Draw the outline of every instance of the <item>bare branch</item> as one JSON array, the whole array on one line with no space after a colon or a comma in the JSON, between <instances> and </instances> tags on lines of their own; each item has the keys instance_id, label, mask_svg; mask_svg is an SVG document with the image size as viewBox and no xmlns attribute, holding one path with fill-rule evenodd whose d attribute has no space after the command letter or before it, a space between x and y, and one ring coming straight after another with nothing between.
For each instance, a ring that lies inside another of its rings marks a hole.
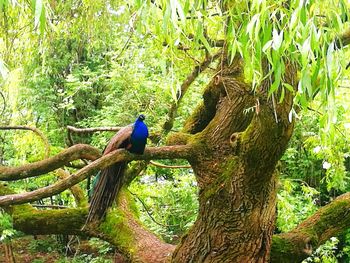
<instances>
[{"instance_id":1,"label":"bare branch","mask_svg":"<svg viewBox=\"0 0 350 263\"><path fill-rule=\"evenodd\" d=\"M5 114L6 106L6 100L4 94L3 95L2 91L0 91L0 94L3 100L3 107L2 111L0 115L3 116L4 112Z\"/></svg>"},{"instance_id":2,"label":"bare branch","mask_svg":"<svg viewBox=\"0 0 350 263\"><path fill-rule=\"evenodd\" d=\"M102 131L111 131L115 132L119 131L119 130L124 127L105 127L87 128L78 128L71 126L67 126L67 130L77 133L92 133Z\"/></svg>"},{"instance_id":3,"label":"bare branch","mask_svg":"<svg viewBox=\"0 0 350 263\"><path fill-rule=\"evenodd\" d=\"M50 145L48 140L44 134L38 129L36 127L22 126L2 126L1 125L0 130L28 130L32 131L38 135L40 137L44 144L45 148L45 158L48 158L50 154Z\"/></svg>"},{"instance_id":4,"label":"bare branch","mask_svg":"<svg viewBox=\"0 0 350 263\"><path fill-rule=\"evenodd\" d=\"M30 202L51 196L60 193L85 179L90 175L116 162L138 160L163 159L192 159L195 155L194 147L190 145L183 145L179 146L151 147L146 149L143 155L132 154L126 150L122 149L115 150L108 154L89 164L74 174L49 186L38 189L31 192L20 194L15 194L3 196L0 196L0 206L5 206Z\"/></svg>"},{"instance_id":5,"label":"bare branch","mask_svg":"<svg viewBox=\"0 0 350 263\"><path fill-rule=\"evenodd\" d=\"M33 204L32 206L36 208L44 208L59 209L66 209L70 208L68 206L56 205L41 205Z\"/></svg>"},{"instance_id":6,"label":"bare branch","mask_svg":"<svg viewBox=\"0 0 350 263\"><path fill-rule=\"evenodd\" d=\"M163 126L164 130L168 132L172 129L174 120L177 114L177 109L184 95L187 91L189 87L194 81L198 76L199 74L209 67L210 64L218 58L219 58L222 52L221 50L220 52L219 52L212 56L208 56L201 64L196 66L193 70L187 77L182 84L180 89L177 94L177 100L173 102L173 103L168 113L167 121L165 122Z\"/></svg>"},{"instance_id":7,"label":"bare branch","mask_svg":"<svg viewBox=\"0 0 350 263\"><path fill-rule=\"evenodd\" d=\"M188 169L192 167L189 165L167 165L152 161L150 161L150 164L154 165L154 166L162 168L175 169L179 169L184 168Z\"/></svg>"},{"instance_id":8,"label":"bare branch","mask_svg":"<svg viewBox=\"0 0 350 263\"><path fill-rule=\"evenodd\" d=\"M71 137L71 132L78 133L86 133L105 132L118 132L122 127L103 127L85 128L79 128L71 126L67 126L68 133L68 137L69 139L71 144L73 144L73 141ZM156 140L160 138L160 133L155 132L151 132L149 139L153 141L154 140Z\"/></svg>"},{"instance_id":9,"label":"bare branch","mask_svg":"<svg viewBox=\"0 0 350 263\"><path fill-rule=\"evenodd\" d=\"M14 167L0 166L0 181L12 181L32 177L43 174L47 173L63 166L71 161L83 158L90 160L95 160L101 156L100 151L92 146L82 144L78 144L73 146L54 156L44 160L33 163L28 164L18 167Z\"/></svg>"}]
</instances>

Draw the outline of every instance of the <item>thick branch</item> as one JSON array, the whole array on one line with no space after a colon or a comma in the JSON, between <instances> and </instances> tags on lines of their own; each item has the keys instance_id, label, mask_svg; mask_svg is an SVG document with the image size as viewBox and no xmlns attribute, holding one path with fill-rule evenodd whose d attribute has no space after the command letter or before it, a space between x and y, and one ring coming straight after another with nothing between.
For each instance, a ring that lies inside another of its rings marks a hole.
<instances>
[{"instance_id":1,"label":"thick branch","mask_svg":"<svg viewBox=\"0 0 350 263\"><path fill-rule=\"evenodd\" d=\"M48 158L50 154L50 146L49 142L47 138L40 130L35 127L23 126L2 126L1 125L0 130L28 130L32 131L40 137L44 144L45 148L45 158Z\"/></svg>"},{"instance_id":2,"label":"thick branch","mask_svg":"<svg viewBox=\"0 0 350 263\"><path fill-rule=\"evenodd\" d=\"M83 158L84 159L95 160L101 156L99 150L91 146L82 144L78 144L73 146L54 156L44 160L33 163L28 164L18 167L14 167L0 166L0 181L12 181L32 177L50 172L67 164L71 161Z\"/></svg>"},{"instance_id":3,"label":"thick branch","mask_svg":"<svg viewBox=\"0 0 350 263\"><path fill-rule=\"evenodd\" d=\"M125 255L127 255L132 262L157 263L166 262L166 258L172 253L174 246L166 244L153 234L146 230L134 216L130 208L133 201L132 197L124 191L122 191L118 207L109 212L106 218L101 224L95 228L87 229L85 232L81 230L87 215L87 209L81 209L44 210L44 211L30 209L30 205L22 205L22 207L28 207L28 209L21 210L17 209L12 213L13 218L14 228L27 234L39 235L54 234L79 235L85 234L103 239L116 246Z\"/></svg>"},{"instance_id":4,"label":"thick branch","mask_svg":"<svg viewBox=\"0 0 350 263\"><path fill-rule=\"evenodd\" d=\"M312 216L304 221L296 228L290 232L277 235L273 237L271 256L271 262L285 263L300 262L311 254L313 249L315 249L329 239L342 233L350 227L350 193L346 193L333 201L329 204L321 208Z\"/></svg>"},{"instance_id":5,"label":"thick branch","mask_svg":"<svg viewBox=\"0 0 350 263\"><path fill-rule=\"evenodd\" d=\"M195 151L193 147L189 145L182 145L180 146L152 147L146 149L143 155L132 154L123 149L120 149L103 156L97 160L91 163L72 175L49 186L41 188L31 192L20 194L16 194L4 196L0 196L0 206L5 206L30 202L51 196L59 193L69 188L85 179L90 175L114 163L124 161L140 160L163 159L192 159L195 155Z\"/></svg>"}]
</instances>

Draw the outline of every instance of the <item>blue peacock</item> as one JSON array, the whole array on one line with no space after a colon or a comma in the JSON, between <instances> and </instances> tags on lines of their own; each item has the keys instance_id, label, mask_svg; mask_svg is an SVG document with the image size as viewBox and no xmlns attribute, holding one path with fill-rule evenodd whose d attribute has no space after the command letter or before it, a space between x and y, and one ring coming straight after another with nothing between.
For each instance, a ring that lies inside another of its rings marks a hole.
<instances>
[{"instance_id":1,"label":"blue peacock","mask_svg":"<svg viewBox=\"0 0 350 263\"><path fill-rule=\"evenodd\" d=\"M101 170L99 174L96 178L96 182L93 190L86 224L93 222L97 222L104 218L107 210L112 204L121 188L123 183L125 170L127 166L127 162L118 162ZM127 126L118 131L110 141L104 150L103 155L107 154L114 150L124 148L132 153L139 154L143 154L149 134L147 126L144 122L145 117L142 113L132 125Z\"/></svg>"}]
</instances>

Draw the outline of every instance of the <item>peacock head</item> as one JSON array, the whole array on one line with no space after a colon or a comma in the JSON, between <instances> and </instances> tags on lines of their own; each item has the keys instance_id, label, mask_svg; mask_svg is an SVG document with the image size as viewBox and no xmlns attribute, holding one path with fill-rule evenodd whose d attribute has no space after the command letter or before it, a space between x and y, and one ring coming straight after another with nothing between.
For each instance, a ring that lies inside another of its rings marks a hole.
<instances>
[{"instance_id":1,"label":"peacock head","mask_svg":"<svg viewBox=\"0 0 350 263\"><path fill-rule=\"evenodd\" d=\"M141 114L140 114L138 118L138 120L142 121L145 120L145 115Z\"/></svg>"}]
</instances>

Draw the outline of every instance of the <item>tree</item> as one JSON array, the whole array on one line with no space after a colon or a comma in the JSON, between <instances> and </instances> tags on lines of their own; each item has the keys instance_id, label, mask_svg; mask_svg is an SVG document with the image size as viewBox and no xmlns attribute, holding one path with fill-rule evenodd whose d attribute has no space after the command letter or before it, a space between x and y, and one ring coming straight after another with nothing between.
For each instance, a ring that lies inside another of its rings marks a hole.
<instances>
[{"instance_id":1,"label":"tree","mask_svg":"<svg viewBox=\"0 0 350 263\"><path fill-rule=\"evenodd\" d=\"M203 99L186 120L181 131L168 136L167 146L148 148L143 156L133 155L124 150L118 150L100 158L97 150L88 146L75 145L54 156L42 161L20 167L1 167L1 180L10 181L46 173L64 165L74 159L85 158L93 161L73 175L44 188L21 194L9 193L5 186L1 187L0 205L12 213L16 229L33 234L63 233L68 234L84 234L80 230L86 215L86 208L70 209L59 211L36 212L26 203L56 194L75 185L96 171L114 162L125 160L186 159L191 165L197 179L199 205L198 218L193 226L176 247L165 244L141 226L132 211L132 201L125 190L118 200L118 207L110 212L100 226L88 229L85 234L103 238L116 245L121 252L132 261L151 262L163 262L171 256L172 262L269 262L298 262L309 255L310 251L349 226L348 214L349 198L348 193L330 203L289 233L274 236L277 182L276 165L283 154L293 133L295 117L300 107L306 108L318 95L326 109L330 111L336 86L340 79L342 63L337 54L340 48L348 44L349 35L335 36L342 30L347 18L347 5L341 0L325 6L317 1L246 1L234 3L229 1L197 1L193 3L189 1L150 2L136 1L135 6L129 5L130 10L137 10L140 33L146 26L155 31L155 38L174 52L189 50L197 56L204 55L205 59L195 67L176 92L176 101L168 112L168 117L163 127L166 133L172 129L178 105L194 79L209 66L215 64L215 73L203 91ZM138 175L130 171L126 184ZM325 127L331 128L330 123L326 122ZM327 8L324 16L319 16Z\"/></svg>"}]
</instances>

